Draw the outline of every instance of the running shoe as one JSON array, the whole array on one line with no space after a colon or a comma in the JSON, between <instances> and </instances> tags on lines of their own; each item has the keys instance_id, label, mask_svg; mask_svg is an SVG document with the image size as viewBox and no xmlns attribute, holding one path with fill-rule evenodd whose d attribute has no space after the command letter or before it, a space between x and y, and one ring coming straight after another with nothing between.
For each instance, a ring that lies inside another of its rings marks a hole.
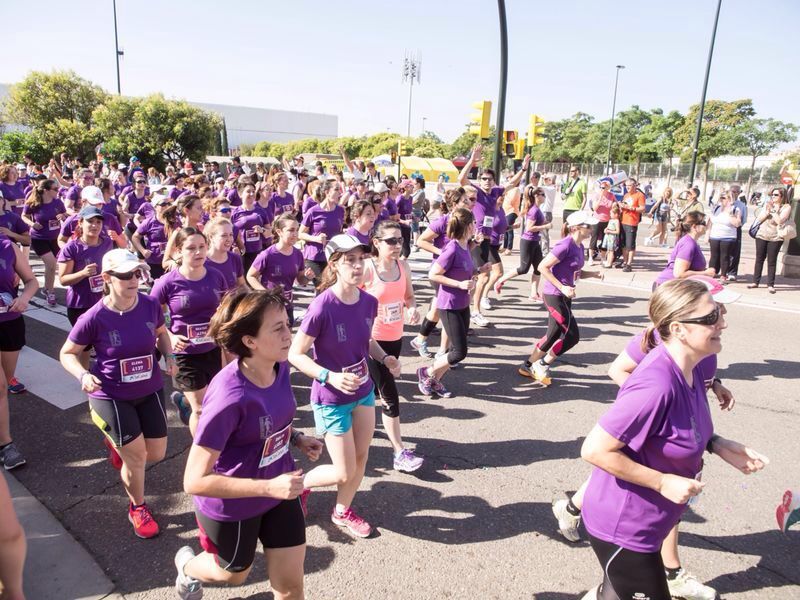
<instances>
[{"instance_id":1,"label":"running shoe","mask_svg":"<svg viewBox=\"0 0 800 600\"><path fill-rule=\"evenodd\" d=\"M540 381L545 379L550 378L550 367L540 361L535 361L532 366L532 371L535 379L540 380Z\"/></svg>"},{"instance_id":2,"label":"running shoe","mask_svg":"<svg viewBox=\"0 0 800 600\"><path fill-rule=\"evenodd\" d=\"M203 596L202 582L199 581L189 576L184 573L184 567L195 555L194 550L188 546L184 546L179 549L176 554L174 559L174 563L178 573L175 584L175 589L179 597L183 600L201 600Z\"/></svg>"},{"instance_id":3,"label":"running shoe","mask_svg":"<svg viewBox=\"0 0 800 600\"><path fill-rule=\"evenodd\" d=\"M728 275L728 281L731 282L736 282L737 280L736 275Z\"/></svg>"},{"instance_id":4,"label":"running shoe","mask_svg":"<svg viewBox=\"0 0 800 600\"><path fill-rule=\"evenodd\" d=\"M430 377L430 383L433 393L442 398L451 398L453 395L441 382L433 377Z\"/></svg>"},{"instance_id":5,"label":"running shoe","mask_svg":"<svg viewBox=\"0 0 800 600\"><path fill-rule=\"evenodd\" d=\"M158 535L160 530L158 525L154 519L150 510L146 503L138 507L133 507L133 504L129 505L129 511L128 516L129 520L133 526L135 534L140 538L147 539L152 538Z\"/></svg>"},{"instance_id":6,"label":"running shoe","mask_svg":"<svg viewBox=\"0 0 800 600\"><path fill-rule=\"evenodd\" d=\"M632 268L630 264L624 264L622 267L622 272L631 272L632 270Z\"/></svg>"},{"instance_id":7,"label":"running shoe","mask_svg":"<svg viewBox=\"0 0 800 600\"><path fill-rule=\"evenodd\" d=\"M489 298L487 297L483 297L480 301L480 308L483 310L491 310L492 308L492 304Z\"/></svg>"},{"instance_id":8,"label":"running shoe","mask_svg":"<svg viewBox=\"0 0 800 600\"><path fill-rule=\"evenodd\" d=\"M185 395L181 392L176 391L171 393L170 397L171 401L176 408L180 419L183 424L188 426L192 411L185 399Z\"/></svg>"},{"instance_id":9,"label":"running shoe","mask_svg":"<svg viewBox=\"0 0 800 600\"><path fill-rule=\"evenodd\" d=\"M117 470L121 470L123 463L122 459L118 452L118 451L107 437L103 437L103 441L108 451L108 460L112 467Z\"/></svg>"},{"instance_id":10,"label":"running shoe","mask_svg":"<svg viewBox=\"0 0 800 600\"><path fill-rule=\"evenodd\" d=\"M593 266L595 261L596 260L592 257L590 257L587 262L588 266Z\"/></svg>"},{"instance_id":11,"label":"running shoe","mask_svg":"<svg viewBox=\"0 0 800 600\"><path fill-rule=\"evenodd\" d=\"M12 394L20 394L26 391L25 385L19 381L16 377L12 377L8 383L8 392Z\"/></svg>"},{"instance_id":12,"label":"running shoe","mask_svg":"<svg viewBox=\"0 0 800 600\"><path fill-rule=\"evenodd\" d=\"M352 508L348 508L343 514L338 514L334 507L331 517L333 523L346 528L354 535L361 538L366 538L370 536L372 532L372 527L362 518L355 513Z\"/></svg>"},{"instance_id":13,"label":"running shoe","mask_svg":"<svg viewBox=\"0 0 800 600\"><path fill-rule=\"evenodd\" d=\"M477 312L471 315L471 321L476 325L480 327L485 327L489 325L489 321L479 312Z\"/></svg>"},{"instance_id":14,"label":"running shoe","mask_svg":"<svg viewBox=\"0 0 800 600\"><path fill-rule=\"evenodd\" d=\"M525 377L533 379L534 375L532 369L532 364L530 367L525 361L519 365L517 369L519 374Z\"/></svg>"},{"instance_id":15,"label":"running shoe","mask_svg":"<svg viewBox=\"0 0 800 600\"><path fill-rule=\"evenodd\" d=\"M421 338L421 341L419 337L415 337L411 339L410 345L413 349L417 351L421 358L431 358L435 355L431 352L428 347L428 342L426 338Z\"/></svg>"},{"instance_id":16,"label":"running shoe","mask_svg":"<svg viewBox=\"0 0 800 600\"><path fill-rule=\"evenodd\" d=\"M676 578L667 581L670 594L673 598L681 598L685 600L714 600L717 596L716 590L699 582L695 577L682 568L681 568Z\"/></svg>"},{"instance_id":17,"label":"running shoe","mask_svg":"<svg viewBox=\"0 0 800 600\"><path fill-rule=\"evenodd\" d=\"M12 441L0 450L0 460L7 471L17 468L26 464L26 460Z\"/></svg>"},{"instance_id":18,"label":"running shoe","mask_svg":"<svg viewBox=\"0 0 800 600\"><path fill-rule=\"evenodd\" d=\"M567 509L568 499L560 499L552 503L552 511L558 522L559 533L568 540L572 542L578 542L581 538L578 530L581 520L580 514L577 516L571 515Z\"/></svg>"},{"instance_id":19,"label":"running shoe","mask_svg":"<svg viewBox=\"0 0 800 600\"><path fill-rule=\"evenodd\" d=\"M393 469L399 471L409 473L416 471L422 466L424 459L418 456L412 451L404 448L400 453L396 454L393 459Z\"/></svg>"},{"instance_id":20,"label":"running shoe","mask_svg":"<svg viewBox=\"0 0 800 600\"><path fill-rule=\"evenodd\" d=\"M307 488L302 491L299 497L304 518L308 516L308 498L311 493L311 489Z\"/></svg>"},{"instance_id":21,"label":"running shoe","mask_svg":"<svg viewBox=\"0 0 800 600\"><path fill-rule=\"evenodd\" d=\"M57 302L56 296L53 290L47 290L46 293L46 298L48 305L52 306L56 306Z\"/></svg>"},{"instance_id":22,"label":"running shoe","mask_svg":"<svg viewBox=\"0 0 800 600\"><path fill-rule=\"evenodd\" d=\"M433 396L433 390L431 382L432 380L428 374L428 370L426 367L422 367L417 370L418 382L418 388L423 395L428 396Z\"/></svg>"}]
</instances>

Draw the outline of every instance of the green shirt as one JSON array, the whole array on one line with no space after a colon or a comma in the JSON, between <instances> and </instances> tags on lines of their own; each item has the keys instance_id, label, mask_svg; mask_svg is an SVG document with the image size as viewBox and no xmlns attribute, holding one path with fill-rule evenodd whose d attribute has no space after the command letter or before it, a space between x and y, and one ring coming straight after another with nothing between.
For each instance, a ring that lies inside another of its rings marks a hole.
<instances>
[{"instance_id":1,"label":"green shirt","mask_svg":"<svg viewBox=\"0 0 800 600\"><path fill-rule=\"evenodd\" d=\"M585 201L587 189L587 185L585 180L580 177L573 187L571 180L562 185L562 194L564 194L564 201L563 210L579 210L582 208ZM569 194L566 192L572 188Z\"/></svg>"}]
</instances>

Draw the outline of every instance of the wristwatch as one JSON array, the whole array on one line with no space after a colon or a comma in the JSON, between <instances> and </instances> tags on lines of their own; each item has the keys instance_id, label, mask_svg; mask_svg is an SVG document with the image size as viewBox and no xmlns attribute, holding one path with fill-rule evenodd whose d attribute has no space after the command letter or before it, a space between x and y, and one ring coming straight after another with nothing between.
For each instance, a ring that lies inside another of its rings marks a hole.
<instances>
[{"instance_id":1,"label":"wristwatch","mask_svg":"<svg viewBox=\"0 0 800 600\"><path fill-rule=\"evenodd\" d=\"M330 373L331 372L327 369L323 368L317 377L317 381L323 386L325 386L328 380Z\"/></svg>"}]
</instances>

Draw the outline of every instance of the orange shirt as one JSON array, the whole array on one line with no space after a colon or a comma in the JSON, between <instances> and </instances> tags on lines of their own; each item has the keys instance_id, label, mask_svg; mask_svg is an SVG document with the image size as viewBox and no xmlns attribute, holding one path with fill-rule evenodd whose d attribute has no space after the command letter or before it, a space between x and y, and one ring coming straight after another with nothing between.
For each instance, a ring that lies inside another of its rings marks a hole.
<instances>
[{"instance_id":1,"label":"orange shirt","mask_svg":"<svg viewBox=\"0 0 800 600\"><path fill-rule=\"evenodd\" d=\"M638 226L641 219L641 212L636 212L635 208L640 208L644 209L646 202L645 196L642 192L637 190L635 193L629 193L625 195L621 204L622 212L622 217L621 221L623 225Z\"/></svg>"}]
</instances>

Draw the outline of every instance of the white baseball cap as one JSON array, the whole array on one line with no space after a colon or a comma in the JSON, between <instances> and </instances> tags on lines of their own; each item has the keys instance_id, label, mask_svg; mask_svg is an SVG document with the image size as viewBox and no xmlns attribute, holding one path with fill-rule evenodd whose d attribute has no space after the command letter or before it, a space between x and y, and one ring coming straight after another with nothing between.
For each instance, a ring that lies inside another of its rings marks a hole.
<instances>
[{"instance_id":1,"label":"white baseball cap","mask_svg":"<svg viewBox=\"0 0 800 600\"><path fill-rule=\"evenodd\" d=\"M81 192L81 199L87 201L91 205L104 205L105 201L103 194L99 187L93 185L84 187Z\"/></svg>"},{"instance_id":2,"label":"white baseball cap","mask_svg":"<svg viewBox=\"0 0 800 600\"><path fill-rule=\"evenodd\" d=\"M586 211L580 210L575 212L574 212L568 216L566 222L569 227L584 225L595 225L600 221L588 212Z\"/></svg>"},{"instance_id":3,"label":"white baseball cap","mask_svg":"<svg viewBox=\"0 0 800 600\"><path fill-rule=\"evenodd\" d=\"M332 237L328 242L325 248L325 254L328 261L335 252L345 253L360 247L369 252L369 247L361 242L358 238L348 234L340 234Z\"/></svg>"},{"instance_id":4,"label":"white baseball cap","mask_svg":"<svg viewBox=\"0 0 800 600\"><path fill-rule=\"evenodd\" d=\"M137 269L143 269L149 272L150 268L146 263L140 261L136 255L123 248L119 248L108 251L103 257L102 264L102 272L128 273Z\"/></svg>"},{"instance_id":5,"label":"white baseball cap","mask_svg":"<svg viewBox=\"0 0 800 600\"><path fill-rule=\"evenodd\" d=\"M715 302L725 304L731 303L737 301L742 295L724 286L717 280L711 277L703 275L692 275L686 279L698 281L704 284L712 295Z\"/></svg>"}]
</instances>

